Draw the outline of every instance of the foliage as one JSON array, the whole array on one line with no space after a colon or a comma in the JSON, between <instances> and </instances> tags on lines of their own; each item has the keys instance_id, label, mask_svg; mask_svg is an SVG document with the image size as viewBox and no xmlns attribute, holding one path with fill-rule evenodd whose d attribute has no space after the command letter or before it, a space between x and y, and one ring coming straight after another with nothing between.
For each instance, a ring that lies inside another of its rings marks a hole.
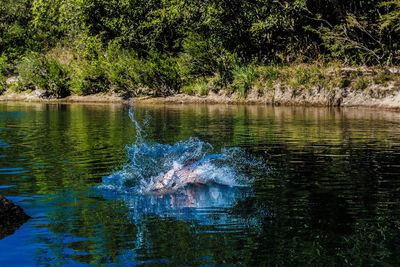
<instances>
[{"instance_id":1,"label":"foliage","mask_svg":"<svg viewBox=\"0 0 400 267\"><path fill-rule=\"evenodd\" d=\"M73 62L71 74L71 90L76 93L85 95L103 92L107 92L111 90L118 93L131 95L146 94L160 96L169 95L179 90L180 86L180 79L178 71L178 67L175 59L152 51L147 59L140 59L134 51L119 48L118 45L110 45L105 53L97 53L97 49L84 52L84 58Z\"/></svg>"},{"instance_id":2,"label":"foliage","mask_svg":"<svg viewBox=\"0 0 400 267\"><path fill-rule=\"evenodd\" d=\"M32 16L30 11L31 5L31 0L2 0L0 7L0 54L5 54L10 59L16 60L25 50L34 49L35 38L34 38L32 30L29 26Z\"/></svg>"},{"instance_id":3,"label":"foliage","mask_svg":"<svg viewBox=\"0 0 400 267\"><path fill-rule=\"evenodd\" d=\"M192 94L203 96L208 94L209 90L207 81L205 79L201 78L200 78L187 85L183 86L181 90L183 93Z\"/></svg>"},{"instance_id":4,"label":"foliage","mask_svg":"<svg viewBox=\"0 0 400 267\"><path fill-rule=\"evenodd\" d=\"M182 76L190 77L194 77L211 75L217 71L217 67L218 51L214 45L208 40L204 38L200 35L191 33L183 42L183 51L180 55L179 62L180 68L180 72Z\"/></svg>"},{"instance_id":5,"label":"foliage","mask_svg":"<svg viewBox=\"0 0 400 267\"><path fill-rule=\"evenodd\" d=\"M158 96L164 96L169 95L178 91L181 85L181 81L179 75L179 69L177 63L175 59L166 55L158 54L157 52L151 51L147 60L142 61L141 73L141 80L142 84L152 89L157 88L155 95Z\"/></svg>"},{"instance_id":6,"label":"foliage","mask_svg":"<svg viewBox=\"0 0 400 267\"><path fill-rule=\"evenodd\" d=\"M21 78L21 86L20 84L22 90L35 88L36 89L44 90L47 95L58 97L63 97L69 95L68 86L68 79L67 72L64 66L63 66L55 60L50 58L47 58L38 54L33 53L25 56L20 62L17 67L18 72Z\"/></svg>"},{"instance_id":7,"label":"foliage","mask_svg":"<svg viewBox=\"0 0 400 267\"><path fill-rule=\"evenodd\" d=\"M6 56L2 55L0 57L0 93L4 91L6 87L6 76L7 66L8 68L7 60Z\"/></svg>"},{"instance_id":8,"label":"foliage","mask_svg":"<svg viewBox=\"0 0 400 267\"><path fill-rule=\"evenodd\" d=\"M322 27L320 33L325 46L333 57L343 59L345 62L355 64L359 63L366 64L370 64L389 65L393 63L398 64L400 59L399 46L398 42L400 31L400 1L394 0L392 1L377 1L377 4L372 5L367 14L363 13L355 14L349 11L344 18L344 22L332 25Z\"/></svg>"},{"instance_id":9,"label":"foliage","mask_svg":"<svg viewBox=\"0 0 400 267\"><path fill-rule=\"evenodd\" d=\"M25 54L37 53L62 63L71 77L71 91L86 94L112 90L119 93L165 95L179 91L182 84L188 85L206 79L210 81L210 87L217 89L229 87L245 95L254 81L264 81L271 85L279 79L290 80L290 84L296 87L308 84L326 83L325 74L309 69L299 69L291 73L278 73L274 66L291 66L295 63L310 63L321 58L328 61L334 60L344 65L378 65L391 66L400 64L400 0L359 1L305 0L258 0L254 1L244 0L151 0L147 1L133 0L5 0L0 7L0 54L6 55L10 64L10 73L27 70L23 67L15 68ZM56 47L62 47L72 53L68 65L55 56L45 56ZM46 78L31 74L39 80ZM39 70L30 70L35 74Z\"/></svg>"},{"instance_id":10,"label":"foliage","mask_svg":"<svg viewBox=\"0 0 400 267\"><path fill-rule=\"evenodd\" d=\"M71 83L71 91L77 94L86 95L98 93L107 91L109 87L109 82L107 79L106 73L101 61L97 60L93 60L91 61L87 60L83 60L72 64Z\"/></svg>"},{"instance_id":11,"label":"foliage","mask_svg":"<svg viewBox=\"0 0 400 267\"><path fill-rule=\"evenodd\" d=\"M284 74L283 74L290 88L298 88L313 87L319 85L323 85L325 80L327 77L326 73L322 73L321 66L315 65L308 66L306 65L298 65L292 68L287 68Z\"/></svg>"},{"instance_id":12,"label":"foliage","mask_svg":"<svg viewBox=\"0 0 400 267\"><path fill-rule=\"evenodd\" d=\"M250 89L253 84L253 83L257 77L256 74L257 74L254 66L250 65L249 66L241 67L234 69L233 74L233 79L232 86L236 92L237 90L241 96L245 96L246 94Z\"/></svg>"},{"instance_id":13,"label":"foliage","mask_svg":"<svg viewBox=\"0 0 400 267\"><path fill-rule=\"evenodd\" d=\"M129 94L132 93L136 94L135 89L141 86L141 76L140 69L142 65L136 54L127 50L122 50L110 51L114 48L108 48L107 59L108 59L104 64L107 78L110 82L110 86L117 92L125 93Z\"/></svg>"},{"instance_id":14,"label":"foliage","mask_svg":"<svg viewBox=\"0 0 400 267\"><path fill-rule=\"evenodd\" d=\"M256 70L257 74L257 78L254 84L254 86L258 89L269 89L273 88L273 86L279 78L280 76L280 67L272 65L267 66L263 65L259 65L261 66L257 66Z\"/></svg>"},{"instance_id":15,"label":"foliage","mask_svg":"<svg viewBox=\"0 0 400 267\"><path fill-rule=\"evenodd\" d=\"M386 84L387 82L391 80L391 76L392 76L389 70L385 68L377 71L377 73L373 78L373 82L376 84Z\"/></svg>"}]
</instances>

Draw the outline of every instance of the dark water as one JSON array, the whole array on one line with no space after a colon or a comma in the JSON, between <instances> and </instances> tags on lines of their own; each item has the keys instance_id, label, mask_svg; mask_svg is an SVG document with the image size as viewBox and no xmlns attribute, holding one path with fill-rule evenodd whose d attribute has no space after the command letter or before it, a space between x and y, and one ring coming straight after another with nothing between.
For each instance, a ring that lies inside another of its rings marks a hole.
<instances>
[{"instance_id":1,"label":"dark water","mask_svg":"<svg viewBox=\"0 0 400 267\"><path fill-rule=\"evenodd\" d=\"M128 115L128 107L121 105L99 105L23 104L0 104L0 192L22 206L33 218L14 233L0 240L0 266L133 266L137 265L154 266L216 266L248 265L253 266L296 266L301 265L334 266L343 265L384 266L400 264L400 131L400 113L357 109L344 110L316 108L275 108L252 106L137 106L136 111L137 118L143 118L147 111L151 118L146 137L149 141L172 144L193 137L209 143L217 150L227 147L237 147L263 162L269 168L252 170L255 178L240 198L229 190L215 191L226 201L221 205L208 205L171 212L165 209L137 212L152 203L137 200L128 195L105 194L97 189L103 178L120 169L127 160L126 146L132 143L135 129ZM209 196L200 192L199 196Z\"/></svg>"}]
</instances>

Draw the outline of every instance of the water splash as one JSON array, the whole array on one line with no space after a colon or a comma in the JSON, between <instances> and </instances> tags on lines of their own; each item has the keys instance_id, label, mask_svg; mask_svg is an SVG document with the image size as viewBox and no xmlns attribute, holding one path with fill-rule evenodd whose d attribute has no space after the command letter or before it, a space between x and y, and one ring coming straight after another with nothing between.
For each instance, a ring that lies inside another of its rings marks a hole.
<instances>
[{"instance_id":1,"label":"water splash","mask_svg":"<svg viewBox=\"0 0 400 267\"><path fill-rule=\"evenodd\" d=\"M104 178L100 188L107 191L107 195L118 194L133 209L135 214L149 213L164 214L176 214L177 210L184 208L222 208L232 206L241 194L251 186L252 179L246 170L251 166L255 166L260 163L239 148L226 148L219 150L214 149L212 145L197 138L192 138L172 144L164 144L145 141L145 133L149 120L149 116L145 117L144 122L139 123L135 116L134 108L130 108L129 115L136 129L136 134L133 144L127 147L128 160L126 164L119 170ZM171 177L170 184L163 184L168 190L156 192L152 190L158 182L166 180L166 177ZM195 177L196 183L182 181L185 172L190 174L185 177Z\"/></svg>"}]
</instances>

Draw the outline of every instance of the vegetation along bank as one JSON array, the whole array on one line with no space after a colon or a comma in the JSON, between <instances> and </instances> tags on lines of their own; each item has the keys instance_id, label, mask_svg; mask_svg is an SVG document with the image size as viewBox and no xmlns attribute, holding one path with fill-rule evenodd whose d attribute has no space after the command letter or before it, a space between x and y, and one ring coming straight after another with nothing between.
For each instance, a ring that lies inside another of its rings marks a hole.
<instances>
[{"instance_id":1,"label":"vegetation along bank","mask_svg":"<svg viewBox=\"0 0 400 267\"><path fill-rule=\"evenodd\" d=\"M61 99L71 101L122 101L133 97L142 101L230 103L244 102L295 105L366 106L400 108L400 0L349 1L335 0L239 0L171 0L4 0L0 9L0 100L13 100Z\"/></svg>"}]
</instances>

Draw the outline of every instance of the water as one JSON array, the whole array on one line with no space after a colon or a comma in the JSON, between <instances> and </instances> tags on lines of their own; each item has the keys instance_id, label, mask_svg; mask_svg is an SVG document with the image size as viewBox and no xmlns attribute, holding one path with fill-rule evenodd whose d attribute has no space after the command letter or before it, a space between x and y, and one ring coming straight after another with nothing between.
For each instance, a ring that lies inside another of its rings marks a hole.
<instances>
[{"instance_id":1,"label":"water","mask_svg":"<svg viewBox=\"0 0 400 267\"><path fill-rule=\"evenodd\" d=\"M0 107L0 194L5 195L22 206L33 218L14 233L0 240L0 266L77 266L100 265L115 266L250 265L254 266L321 265L399 265L400 231L400 113L358 109L297 108L247 106L199 105L137 106L135 110L137 121L142 122L149 118L140 143L135 142L137 131L128 115L129 107L121 105L82 105L2 103ZM228 161L214 162L206 168L208 174L227 167L227 175L218 175L225 181L202 186L186 186L184 192L158 196L136 190L144 174L164 172L189 158L202 161L211 155L230 155L238 152ZM156 147L168 150L151 169L148 154L143 153L139 166L146 166L146 171L135 174L129 168L133 154L147 146L152 152ZM128 175L121 180L116 179L120 174ZM188 150L190 155L180 159ZM105 191L103 186L112 186Z\"/></svg>"}]
</instances>

